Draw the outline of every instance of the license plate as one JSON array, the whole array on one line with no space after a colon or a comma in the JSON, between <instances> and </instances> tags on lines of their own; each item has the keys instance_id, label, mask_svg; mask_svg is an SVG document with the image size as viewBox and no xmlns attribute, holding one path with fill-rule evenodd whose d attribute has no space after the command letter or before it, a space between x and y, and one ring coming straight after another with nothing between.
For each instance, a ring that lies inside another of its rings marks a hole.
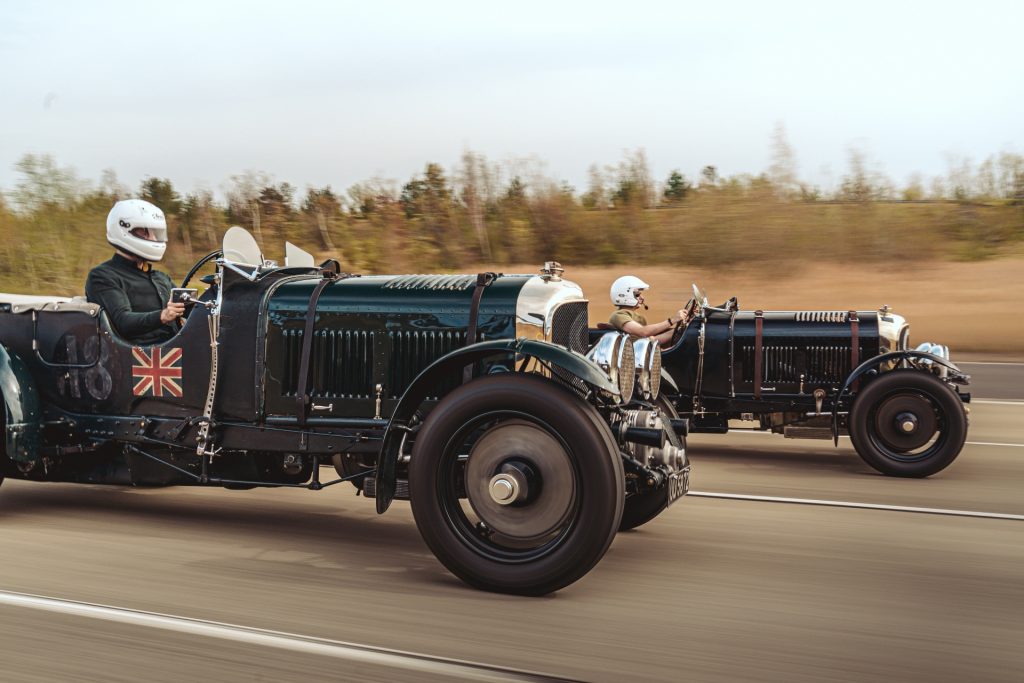
<instances>
[{"instance_id":1,"label":"license plate","mask_svg":"<svg viewBox=\"0 0 1024 683\"><path fill-rule=\"evenodd\" d=\"M689 486L689 467L681 471L675 471L670 475L667 483L668 489L668 500L667 505L670 505L687 493Z\"/></svg>"}]
</instances>

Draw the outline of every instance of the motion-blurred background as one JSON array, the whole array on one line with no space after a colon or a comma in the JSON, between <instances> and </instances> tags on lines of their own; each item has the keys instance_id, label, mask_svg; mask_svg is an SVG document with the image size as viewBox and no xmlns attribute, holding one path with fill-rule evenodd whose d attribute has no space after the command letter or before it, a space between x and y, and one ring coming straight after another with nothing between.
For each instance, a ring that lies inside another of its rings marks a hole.
<instances>
[{"instance_id":1,"label":"motion-blurred background","mask_svg":"<svg viewBox=\"0 0 1024 683\"><path fill-rule=\"evenodd\" d=\"M653 280L652 315L667 314L682 304L695 278L718 300L737 294L743 307L895 307L927 335L948 340L953 349L1024 356L1024 329L1006 307L1024 302L1024 150L1020 149L1024 103L1019 6L1013 3L858 4L855 8L796 2L694 8L672 3L516 3L515 7L480 7L478 3L180 3L164 8L123 2L53 2L0 7L0 290L79 294L88 268L109 256L102 229L108 208L119 198L142 197L165 209L172 231L166 267L175 278L216 245L228 225L252 230L269 258L282 259L284 239L362 272L533 270L546 260L560 260L585 287L597 318L605 317L608 282L630 270ZM985 324L954 322L958 310Z\"/></svg>"},{"instance_id":2,"label":"motion-blurred background","mask_svg":"<svg viewBox=\"0 0 1024 683\"><path fill-rule=\"evenodd\" d=\"M691 435L692 491L755 497L752 501L690 496L640 530L620 534L597 570L557 595L531 600L482 593L457 582L424 547L406 504L381 517L354 489L224 491L214 488L144 489L5 481L0 494L0 679L7 681L452 680L423 666L424 654L593 681L1020 681L1024 663L1023 421L1024 377L1024 3L1008 0L905 2L570 0L310 1L0 1L0 292L81 295L87 269L110 256L103 223L115 199L140 196L165 209L172 231L165 268L177 280L236 223L254 232L268 258L282 259L285 239L361 272L534 271L546 260L559 260L590 297L593 323L609 315L608 286L629 271L651 282L649 319L666 316L684 303L695 280L716 304L736 295L743 309L872 309L887 303L911 322L912 342L941 341L973 377L969 440L954 466L922 481L882 477L864 465L846 439L831 443L735 433ZM23 593L334 640L413 653L398 668L300 642L299 651L228 637L135 626L95 616L18 606ZM760 497L943 509L949 515L756 501Z\"/></svg>"}]
</instances>

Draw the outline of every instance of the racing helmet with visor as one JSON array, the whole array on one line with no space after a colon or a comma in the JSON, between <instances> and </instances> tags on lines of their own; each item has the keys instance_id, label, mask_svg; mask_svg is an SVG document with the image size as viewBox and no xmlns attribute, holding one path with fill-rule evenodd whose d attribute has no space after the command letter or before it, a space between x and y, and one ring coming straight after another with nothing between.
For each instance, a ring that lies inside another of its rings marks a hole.
<instances>
[{"instance_id":1,"label":"racing helmet with visor","mask_svg":"<svg viewBox=\"0 0 1024 683\"><path fill-rule=\"evenodd\" d=\"M108 242L113 246L129 254L145 261L160 261L165 254L167 242L167 229L166 220L162 211L150 202L136 199L118 201L108 214L106 228Z\"/></svg>"},{"instance_id":2,"label":"racing helmet with visor","mask_svg":"<svg viewBox=\"0 0 1024 683\"><path fill-rule=\"evenodd\" d=\"M640 302L642 292L651 286L636 276L631 275L627 275L618 278L612 284L610 291L610 297L613 304L617 306L632 307L637 306Z\"/></svg>"}]
</instances>

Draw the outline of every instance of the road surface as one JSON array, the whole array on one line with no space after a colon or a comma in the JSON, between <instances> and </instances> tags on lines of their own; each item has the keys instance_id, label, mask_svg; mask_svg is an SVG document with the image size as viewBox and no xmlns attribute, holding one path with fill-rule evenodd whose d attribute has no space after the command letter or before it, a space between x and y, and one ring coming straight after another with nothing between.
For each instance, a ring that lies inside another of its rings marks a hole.
<instances>
[{"instance_id":1,"label":"road surface","mask_svg":"<svg viewBox=\"0 0 1024 683\"><path fill-rule=\"evenodd\" d=\"M530 672L587 681L1021 681L1024 669L1024 521L689 496L644 528L619 535L605 558L587 577L551 597L531 599L486 594L468 588L449 575L423 545L404 502L378 518L371 503L338 486L318 493L291 490L129 489L6 481L0 491L0 652L4 681L213 681L537 679ZM859 460L846 439L834 450L828 442L786 440L766 434L695 435L690 439L694 491L869 503L1024 516L1024 405L1023 366L965 366L976 377L973 396L995 400L972 404L969 444L952 467L926 480L899 480L878 475ZM83 607L83 602L117 609Z\"/></svg>"}]
</instances>

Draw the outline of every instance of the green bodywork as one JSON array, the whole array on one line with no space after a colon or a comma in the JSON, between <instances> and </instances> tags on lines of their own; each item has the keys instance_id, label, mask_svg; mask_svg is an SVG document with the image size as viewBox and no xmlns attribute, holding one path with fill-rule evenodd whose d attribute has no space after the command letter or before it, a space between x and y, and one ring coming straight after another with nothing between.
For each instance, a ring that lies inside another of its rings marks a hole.
<instances>
[{"instance_id":1,"label":"green bodywork","mask_svg":"<svg viewBox=\"0 0 1024 683\"><path fill-rule=\"evenodd\" d=\"M0 389L4 402L4 444L7 455L15 461L30 462L37 460L40 434L40 412L39 399L34 382L25 363L16 355L0 345Z\"/></svg>"},{"instance_id":2,"label":"green bodywork","mask_svg":"<svg viewBox=\"0 0 1024 683\"><path fill-rule=\"evenodd\" d=\"M481 293L474 336L470 339L468 333L477 275L432 276L367 276L342 279L327 286L316 305L314 334L310 359L310 397L316 420L363 417L373 414L389 421L377 459L377 512L384 512L394 497L397 468L403 437L419 413L464 381L467 367L477 374L516 371L525 362L537 363L536 370L559 375L562 379L615 397L619 391L604 371L581 354L558 345L535 339L517 339L517 309L521 292L532 275L499 275ZM286 420L296 412L296 398L303 337L310 300L318 279L288 282L275 289L268 299L266 319L266 363L263 381L263 412L269 419ZM526 331L531 335L542 334L539 320L529 321ZM585 328L586 304L581 298L583 320Z\"/></svg>"},{"instance_id":3,"label":"green bodywork","mask_svg":"<svg viewBox=\"0 0 1024 683\"><path fill-rule=\"evenodd\" d=\"M325 400L320 402L331 407L317 412L321 418L367 416L367 406L376 400L376 387L380 384L383 414L387 416L422 370L438 359L478 341L514 340L516 331L516 307L518 295L530 276L499 276L481 292L475 340L466 339L476 279L476 275L447 275L443 276L365 276L342 279L326 287L317 304L311 360L311 395ZM287 415L293 413L302 338L310 297L318 281L312 279L286 283L274 290L267 303L266 356L263 412L267 415Z\"/></svg>"}]
</instances>

